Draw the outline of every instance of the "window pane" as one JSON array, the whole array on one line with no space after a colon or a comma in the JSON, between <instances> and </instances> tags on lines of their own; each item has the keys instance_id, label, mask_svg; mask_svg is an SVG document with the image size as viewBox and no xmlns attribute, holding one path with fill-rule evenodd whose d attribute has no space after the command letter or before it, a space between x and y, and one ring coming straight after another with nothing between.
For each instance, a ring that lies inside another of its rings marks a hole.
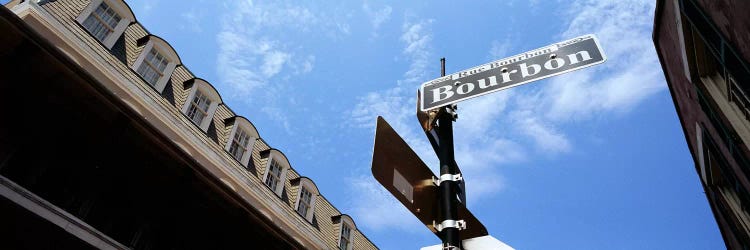
<instances>
[{"instance_id":1,"label":"window pane","mask_svg":"<svg viewBox=\"0 0 750 250\"><path fill-rule=\"evenodd\" d=\"M233 155L234 158L238 160L241 160L244 152L243 150L240 150L239 144L233 141L230 147L230 149L229 151L231 155Z\"/></svg>"},{"instance_id":2,"label":"window pane","mask_svg":"<svg viewBox=\"0 0 750 250\"><path fill-rule=\"evenodd\" d=\"M147 55L146 60L146 61L151 62L153 62L153 58L155 57L156 53L157 52L152 49Z\"/></svg>"},{"instance_id":3,"label":"window pane","mask_svg":"<svg viewBox=\"0 0 750 250\"><path fill-rule=\"evenodd\" d=\"M342 226L341 230L340 243L340 249L344 250L348 249L349 242L350 236L350 230L348 226L342 222L341 226Z\"/></svg>"},{"instance_id":4,"label":"window pane","mask_svg":"<svg viewBox=\"0 0 750 250\"><path fill-rule=\"evenodd\" d=\"M152 48L147 54L137 71L147 82L153 86L160 80L164 73L165 68L168 63L156 50Z\"/></svg>"},{"instance_id":5,"label":"window pane","mask_svg":"<svg viewBox=\"0 0 750 250\"><path fill-rule=\"evenodd\" d=\"M250 139L248 135L242 130L238 128L235 133L234 138L232 138L232 140L230 148L230 152L237 160L241 160L243 155L250 149L246 148L248 147L249 141Z\"/></svg>"},{"instance_id":6,"label":"window pane","mask_svg":"<svg viewBox=\"0 0 750 250\"><path fill-rule=\"evenodd\" d=\"M310 208L311 198L311 194L306 188L302 187L301 188L298 209L298 213L303 216L306 216Z\"/></svg>"},{"instance_id":7,"label":"window pane","mask_svg":"<svg viewBox=\"0 0 750 250\"><path fill-rule=\"evenodd\" d=\"M300 203L300 204L297 211L299 212L297 213L303 216L303 217L306 216L307 212L307 206L304 204Z\"/></svg>"},{"instance_id":8,"label":"window pane","mask_svg":"<svg viewBox=\"0 0 750 250\"><path fill-rule=\"evenodd\" d=\"M277 162L271 159L271 163L269 167L268 173L265 184L271 188L272 190L276 190L277 186L280 184L281 168Z\"/></svg>"}]
</instances>

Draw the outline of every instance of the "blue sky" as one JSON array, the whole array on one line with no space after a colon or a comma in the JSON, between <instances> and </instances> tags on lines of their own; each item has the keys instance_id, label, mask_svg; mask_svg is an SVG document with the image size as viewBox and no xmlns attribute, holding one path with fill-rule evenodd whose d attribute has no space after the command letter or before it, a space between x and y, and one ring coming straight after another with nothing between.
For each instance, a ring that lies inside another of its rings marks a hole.
<instances>
[{"instance_id":1,"label":"blue sky","mask_svg":"<svg viewBox=\"0 0 750 250\"><path fill-rule=\"evenodd\" d=\"M723 249L723 243L697 176L651 41L655 0L591 1L587 0L555 1L433 1L224 1L128 0L138 19L148 30L170 42L191 71L215 85L231 109L251 120L267 142L285 152L295 170L314 179L322 194L343 212L352 215L359 229L382 249L415 249L440 242L372 178L370 170L375 118L382 115L434 170L438 163L414 116L416 91L421 83L439 76L439 58L447 57L447 74L584 34L597 34L608 60L604 64L460 103L459 118L455 124L456 155L467 182L468 206L495 237L517 249Z\"/></svg>"}]
</instances>

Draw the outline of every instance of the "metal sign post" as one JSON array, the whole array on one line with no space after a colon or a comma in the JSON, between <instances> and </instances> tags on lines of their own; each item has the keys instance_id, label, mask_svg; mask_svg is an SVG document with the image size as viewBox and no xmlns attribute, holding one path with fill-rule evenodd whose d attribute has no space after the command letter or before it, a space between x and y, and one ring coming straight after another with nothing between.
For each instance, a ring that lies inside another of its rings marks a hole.
<instances>
[{"instance_id":1,"label":"metal sign post","mask_svg":"<svg viewBox=\"0 0 750 250\"><path fill-rule=\"evenodd\" d=\"M458 201L457 182L462 180L462 177L454 163L455 163L453 140L453 124L456 106L444 106L438 113L437 120L438 130L440 171L439 186L440 193L439 197L440 211L438 231L440 231L444 249L449 250L460 249L459 230L466 227L465 222L457 217L457 205ZM441 76L445 76L445 58L441 58Z\"/></svg>"}]
</instances>

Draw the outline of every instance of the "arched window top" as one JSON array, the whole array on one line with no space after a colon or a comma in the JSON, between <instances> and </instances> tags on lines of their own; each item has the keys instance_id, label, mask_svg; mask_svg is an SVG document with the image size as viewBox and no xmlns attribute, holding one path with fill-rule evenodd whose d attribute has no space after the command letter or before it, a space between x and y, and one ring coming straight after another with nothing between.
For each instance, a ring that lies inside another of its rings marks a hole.
<instances>
[{"instance_id":1,"label":"arched window top","mask_svg":"<svg viewBox=\"0 0 750 250\"><path fill-rule=\"evenodd\" d=\"M122 15L122 17L127 19L132 23L137 21L133 12L130 6L123 0L105 0L103 1L107 3L118 12L118 14Z\"/></svg>"},{"instance_id":2,"label":"arched window top","mask_svg":"<svg viewBox=\"0 0 750 250\"><path fill-rule=\"evenodd\" d=\"M236 116L226 119L226 123L234 122L234 124L238 126L244 130L248 135L257 139L260 138L259 134L255 126L246 118L242 116Z\"/></svg>"},{"instance_id":3,"label":"arched window top","mask_svg":"<svg viewBox=\"0 0 750 250\"><path fill-rule=\"evenodd\" d=\"M201 92L203 94L207 95L209 99L210 99L218 104L219 104L223 103L222 99L218 91L209 83L203 79L199 78L193 78L184 82L185 85L192 84L193 88L197 87Z\"/></svg>"},{"instance_id":4,"label":"arched window top","mask_svg":"<svg viewBox=\"0 0 750 250\"><path fill-rule=\"evenodd\" d=\"M287 168L291 167L291 165L288 159L280 150L273 148L272 148L268 150L269 156L269 157L283 165Z\"/></svg>"},{"instance_id":5,"label":"arched window top","mask_svg":"<svg viewBox=\"0 0 750 250\"><path fill-rule=\"evenodd\" d=\"M337 220L341 223L345 223L350 226L352 230L354 230L356 229L356 225L353 220L349 215L345 214L339 214L341 215L334 216L334 221L338 221Z\"/></svg>"},{"instance_id":6,"label":"arched window top","mask_svg":"<svg viewBox=\"0 0 750 250\"><path fill-rule=\"evenodd\" d=\"M303 176L298 178L299 185L305 187L307 190L315 195L319 195L320 194L318 188L310 178L306 177Z\"/></svg>"},{"instance_id":7,"label":"arched window top","mask_svg":"<svg viewBox=\"0 0 750 250\"><path fill-rule=\"evenodd\" d=\"M181 60L175 49L167 42L163 39L158 36L150 34L138 40L137 42L139 46L143 46L148 42L153 42L156 49L164 56L168 58L168 60L178 65L182 65Z\"/></svg>"}]
</instances>

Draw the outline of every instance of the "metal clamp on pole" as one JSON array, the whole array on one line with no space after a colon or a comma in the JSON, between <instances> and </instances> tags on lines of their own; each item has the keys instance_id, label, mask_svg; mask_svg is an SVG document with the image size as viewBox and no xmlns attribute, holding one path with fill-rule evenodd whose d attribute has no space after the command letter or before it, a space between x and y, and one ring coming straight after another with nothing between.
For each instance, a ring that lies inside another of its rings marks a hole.
<instances>
[{"instance_id":1,"label":"metal clamp on pole","mask_svg":"<svg viewBox=\"0 0 750 250\"><path fill-rule=\"evenodd\" d=\"M458 230L462 230L466 229L466 224L464 220L445 220L439 224L435 225L433 221L433 225L437 231L441 231L446 228L457 228Z\"/></svg>"},{"instance_id":2,"label":"metal clamp on pole","mask_svg":"<svg viewBox=\"0 0 750 250\"><path fill-rule=\"evenodd\" d=\"M450 174L445 174L441 175L439 179L438 178L433 176L433 182L436 186L440 186L440 182L441 183L445 181L459 181L463 180L463 178L461 174L459 173L454 175Z\"/></svg>"}]
</instances>

